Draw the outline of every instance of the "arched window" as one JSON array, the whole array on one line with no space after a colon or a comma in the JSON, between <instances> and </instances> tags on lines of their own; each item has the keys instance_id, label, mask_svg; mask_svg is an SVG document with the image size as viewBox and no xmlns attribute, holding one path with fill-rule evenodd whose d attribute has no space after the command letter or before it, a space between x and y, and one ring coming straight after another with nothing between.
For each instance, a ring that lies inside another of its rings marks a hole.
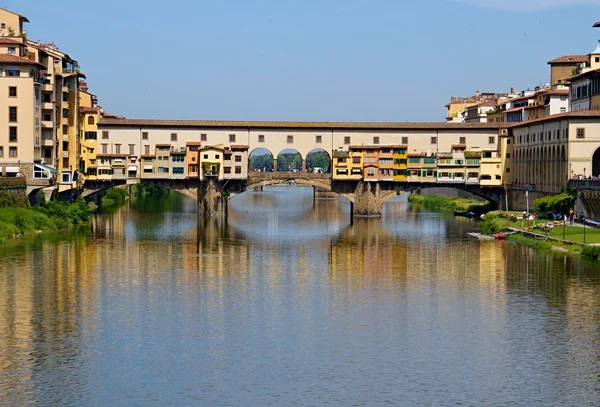
<instances>
[{"instance_id":1,"label":"arched window","mask_svg":"<svg viewBox=\"0 0 600 407\"><path fill-rule=\"evenodd\" d=\"M88 125L94 125L95 123L95 121L94 116L89 116L88 119Z\"/></svg>"}]
</instances>

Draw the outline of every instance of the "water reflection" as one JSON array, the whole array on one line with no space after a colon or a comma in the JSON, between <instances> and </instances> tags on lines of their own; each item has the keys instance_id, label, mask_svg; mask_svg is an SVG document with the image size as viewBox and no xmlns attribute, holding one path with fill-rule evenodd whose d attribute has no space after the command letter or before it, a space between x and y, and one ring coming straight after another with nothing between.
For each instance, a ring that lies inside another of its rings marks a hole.
<instances>
[{"instance_id":1,"label":"water reflection","mask_svg":"<svg viewBox=\"0 0 600 407\"><path fill-rule=\"evenodd\" d=\"M349 205L343 201L313 200L310 189L274 188L262 193L246 193L233 200L227 224L219 219L197 221L195 202L173 197L170 204L137 202L93 219L89 235L42 237L0 245L0 404L123 404L125 399L137 404L270 404L324 404L443 404L592 405L600 403L600 277L596 266L573 258L544 254L514 244L480 243L463 239L473 223L413 209L401 198L385 206L383 219L357 219L350 225Z\"/></svg>"}]
</instances>

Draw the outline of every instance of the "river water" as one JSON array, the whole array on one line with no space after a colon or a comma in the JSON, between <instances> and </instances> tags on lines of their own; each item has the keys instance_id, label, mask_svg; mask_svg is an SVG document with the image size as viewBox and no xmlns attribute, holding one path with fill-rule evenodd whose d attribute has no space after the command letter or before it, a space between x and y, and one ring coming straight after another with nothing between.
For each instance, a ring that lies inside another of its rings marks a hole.
<instances>
[{"instance_id":1,"label":"river water","mask_svg":"<svg viewBox=\"0 0 600 407\"><path fill-rule=\"evenodd\" d=\"M574 258L537 252L514 244L482 243L465 239L465 233L475 229L473 222L411 208L401 197L386 204L383 219L360 219L350 224L349 204L341 200L313 200L310 188L270 188L261 193L246 193L232 199L228 222L198 222L193 201L174 195L169 198L134 202L110 214L95 216L87 232L9 241L0 246L0 405L270 405L485 405L566 406L600 405L600 270L598 265Z\"/></svg>"}]
</instances>

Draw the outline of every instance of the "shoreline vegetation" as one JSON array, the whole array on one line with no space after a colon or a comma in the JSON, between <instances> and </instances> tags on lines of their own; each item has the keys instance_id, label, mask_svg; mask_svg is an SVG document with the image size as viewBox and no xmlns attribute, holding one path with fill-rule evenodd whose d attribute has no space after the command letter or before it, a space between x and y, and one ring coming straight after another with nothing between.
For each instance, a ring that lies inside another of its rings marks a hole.
<instances>
[{"instance_id":1,"label":"shoreline vegetation","mask_svg":"<svg viewBox=\"0 0 600 407\"><path fill-rule=\"evenodd\" d=\"M457 211L472 212L478 214L482 214L488 212L489 206L487 202L470 198L448 197L437 195L427 195L411 194L408 198L409 203L421 205L429 210L445 212L452 212Z\"/></svg>"},{"instance_id":2,"label":"shoreline vegetation","mask_svg":"<svg viewBox=\"0 0 600 407\"><path fill-rule=\"evenodd\" d=\"M600 230L589 227L585 229L580 225L563 225L563 221L555 221L539 219L534 221L522 219L522 211L488 211L489 207L486 203L472 199L449 197L434 195L410 195L408 200L412 204L418 204L430 210L444 212L471 212L482 215L478 225L479 231L484 235L494 235L507 230L514 231L518 233L507 237L509 241L539 250L581 256L589 260L600 261L600 247L592 244L600 244ZM543 198L535 201L540 210L560 210L568 212L571 198L567 193L556 196Z\"/></svg>"}]
</instances>

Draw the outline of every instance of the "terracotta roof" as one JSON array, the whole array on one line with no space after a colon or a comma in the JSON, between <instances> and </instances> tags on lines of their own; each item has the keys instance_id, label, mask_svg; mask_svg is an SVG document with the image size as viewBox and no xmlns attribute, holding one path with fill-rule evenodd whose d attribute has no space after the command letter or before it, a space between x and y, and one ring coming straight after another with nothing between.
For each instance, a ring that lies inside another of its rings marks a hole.
<instances>
[{"instance_id":1,"label":"terracotta roof","mask_svg":"<svg viewBox=\"0 0 600 407\"><path fill-rule=\"evenodd\" d=\"M405 147L406 146L393 144L386 145L379 144L375 145L350 145L349 148L352 149L380 149L384 148L389 149Z\"/></svg>"},{"instance_id":2,"label":"terracotta roof","mask_svg":"<svg viewBox=\"0 0 600 407\"><path fill-rule=\"evenodd\" d=\"M0 63L13 63L20 64L35 65L44 69L46 69L47 68L43 65L37 62L30 60L27 58L21 57L11 54L0 54Z\"/></svg>"},{"instance_id":3,"label":"terracotta roof","mask_svg":"<svg viewBox=\"0 0 600 407\"><path fill-rule=\"evenodd\" d=\"M173 155L186 155L186 152L184 151L171 151L170 154Z\"/></svg>"},{"instance_id":4,"label":"terracotta roof","mask_svg":"<svg viewBox=\"0 0 600 407\"><path fill-rule=\"evenodd\" d=\"M201 142L199 141L188 141L187 140L186 145L201 145Z\"/></svg>"},{"instance_id":5,"label":"terracotta roof","mask_svg":"<svg viewBox=\"0 0 600 407\"><path fill-rule=\"evenodd\" d=\"M249 146L247 145L231 145L230 148L233 149L249 149Z\"/></svg>"},{"instance_id":6,"label":"terracotta roof","mask_svg":"<svg viewBox=\"0 0 600 407\"><path fill-rule=\"evenodd\" d=\"M171 147L171 144L157 144L154 146L159 147Z\"/></svg>"},{"instance_id":7,"label":"terracotta roof","mask_svg":"<svg viewBox=\"0 0 600 407\"><path fill-rule=\"evenodd\" d=\"M140 158L154 158L157 156L153 154L151 155L141 155Z\"/></svg>"},{"instance_id":8,"label":"terracotta roof","mask_svg":"<svg viewBox=\"0 0 600 407\"><path fill-rule=\"evenodd\" d=\"M80 107L79 110L80 113L95 113L99 112L99 108L97 107Z\"/></svg>"},{"instance_id":9,"label":"terracotta roof","mask_svg":"<svg viewBox=\"0 0 600 407\"><path fill-rule=\"evenodd\" d=\"M588 61L588 56L586 55L566 55L558 58L556 58L550 61L548 61L548 64L573 64L577 63L586 62Z\"/></svg>"},{"instance_id":10,"label":"terracotta roof","mask_svg":"<svg viewBox=\"0 0 600 407\"><path fill-rule=\"evenodd\" d=\"M455 144L450 147L454 148L459 149L463 148L461 149L466 149L466 145L464 144Z\"/></svg>"},{"instance_id":11,"label":"terracotta roof","mask_svg":"<svg viewBox=\"0 0 600 407\"><path fill-rule=\"evenodd\" d=\"M228 121L206 120L166 120L144 119L111 119L104 117L98 124L105 126L164 127L229 128L246 128L263 129L268 128L291 129L385 129L392 130L405 129L412 130L421 129L425 130L448 129L470 129L474 128L483 129L496 129L499 127L498 123L468 123L422 122L411 123L409 122L301 122L279 121Z\"/></svg>"},{"instance_id":12,"label":"terracotta roof","mask_svg":"<svg viewBox=\"0 0 600 407\"><path fill-rule=\"evenodd\" d=\"M23 46L25 45L21 42L17 40L13 39L9 37L0 37L0 44L7 45L14 45Z\"/></svg>"},{"instance_id":13,"label":"terracotta roof","mask_svg":"<svg viewBox=\"0 0 600 407\"><path fill-rule=\"evenodd\" d=\"M215 146L206 146L199 149L201 151L212 149L221 150L219 151L224 151L224 148Z\"/></svg>"},{"instance_id":14,"label":"terracotta roof","mask_svg":"<svg viewBox=\"0 0 600 407\"><path fill-rule=\"evenodd\" d=\"M567 89L553 89L548 92L547 95L569 95L569 90Z\"/></svg>"},{"instance_id":15,"label":"terracotta roof","mask_svg":"<svg viewBox=\"0 0 600 407\"><path fill-rule=\"evenodd\" d=\"M581 110L579 111L575 111L547 116L542 118L515 123L507 123L506 126L508 128L513 128L531 125L536 124L541 122L550 121L558 119L563 119L583 117L591 117L600 119L600 110Z\"/></svg>"},{"instance_id":16,"label":"terracotta roof","mask_svg":"<svg viewBox=\"0 0 600 407\"><path fill-rule=\"evenodd\" d=\"M412 153L408 153L408 157L423 157L423 153L413 152Z\"/></svg>"},{"instance_id":17,"label":"terracotta roof","mask_svg":"<svg viewBox=\"0 0 600 407\"><path fill-rule=\"evenodd\" d=\"M3 8L0 7L0 10L6 11L7 12L18 16L22 21L30 23L29 22L29 20L24 16L14 12L7 9Z\"/></svg>"}]
</instances>

